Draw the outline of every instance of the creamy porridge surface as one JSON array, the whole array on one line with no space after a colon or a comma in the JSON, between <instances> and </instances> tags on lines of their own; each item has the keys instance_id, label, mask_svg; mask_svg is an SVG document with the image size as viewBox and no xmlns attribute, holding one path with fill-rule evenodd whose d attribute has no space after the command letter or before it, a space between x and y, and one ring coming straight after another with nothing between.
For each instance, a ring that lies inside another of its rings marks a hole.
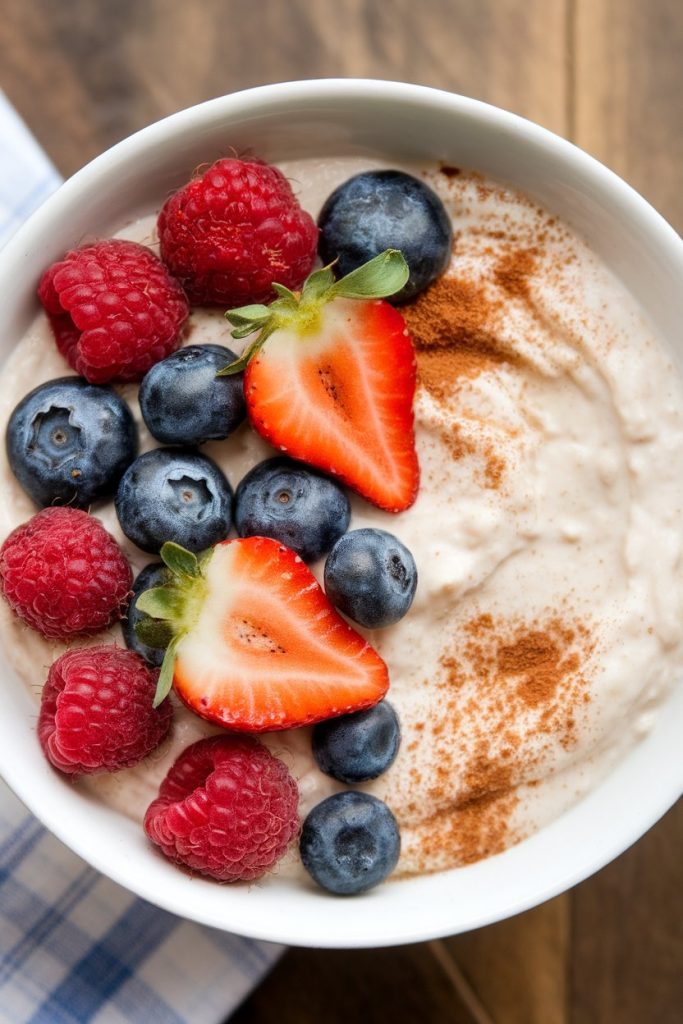
<instances>
[{"instance_id":1,"label":"creamy porridge surface","mask_svg":"<svg viewBox=\"0 0 683 1024\"><path fill-rule=\"evenodd\" d=\"M416 427L422 486L414 507L393 517L354 497L351 528L373 525L396 533L415 555L420 579L413 608L399 624L367 635L390 667L390 698L401 718L403 740L398 758L383 777L363 787L387 801L401 825L402 851L397 874L406 875L456 866L500 851L554 819L587 792L645 732L683 666L683 393L668 355L628 293L569 229L515 191L453 168L417 171L441 194L453 218L456 239L447 277L404 310L419 355ZM140 820L172 760L192 741L217 730L178 705L172 735L152 757L135 769L78 782L123 813ZM0 379L0 419L3 429L14 406L32 387L70 371L57 352L42 314L13 350ZM16 620L1 602L0 627L4 651L37 700L48 667L65 647L44 640ZM357 171L389 163L357 158L282 163L305 208L315 215L331 189ZM300 784L302 814L341 785L318 772L310 752L310 730L265 736L267 745L286 760ZM253 464L273 453L246 425L227 440L204 446L235 486ZM37 511L10 473L4 449L0 457L0 538ZM238 348L220 311L194 310L187 343L216 342ZM110 504L92 509L122 545L136 571L153 559L125 540ZM154 216L120 227L119 235L154 245ZM134 385L119 389L140 420ZM90 642L122 641L118 628ZM155 444L140 422L142 449ZM300 871L293 852L281 871Z\"/></svg>"}]
</instances>

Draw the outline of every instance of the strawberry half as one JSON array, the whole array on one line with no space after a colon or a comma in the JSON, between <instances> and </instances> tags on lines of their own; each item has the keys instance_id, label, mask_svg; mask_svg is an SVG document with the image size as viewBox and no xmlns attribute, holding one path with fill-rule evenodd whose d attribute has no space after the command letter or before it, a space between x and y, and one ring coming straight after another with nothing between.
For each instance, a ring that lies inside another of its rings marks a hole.
<instances>
[{"instance_id":1,"label":"strawberry half","mask_svg":"<svg viewBox=\"0 0 683 1024\"><path fill-rule=\"evenodd\" d=\"M163 700L173 684L181 700L203 718L234 730L256 732L294 728L372 706L385 695L389 684L387 667L378 654L333 608L309 569L294 552L270 538L252 537L222 542L198 558L172 542L163 545L161 555L172 574L169 584L143 592L136 607L147 616L136 628L142 641L158 645L171 638L160 674L155 706Z\"/></svg>"},{"instance_id":2,"label":"strawberry half","mask_svg":"<svg viewBox=\"0 0 683 1024\"><path fill-rule=\"evenodd\" d=\"M420 478L413 430L413 402L416 380L415 353L402 316L394 307L378 298L398 291L408 278L408 267L398 250L388 250L337 282L328 267L309 276L299 296L279 285L273 286L280 297L269 306L249 306L226 313L235 337L244 337L259 329L260 335L241 358L221 373L245 371L244 386L249 417L256 431L275 447L338 478L369 501L388 512L400 512L415 502Z\"/></svg>"}]
</instances>

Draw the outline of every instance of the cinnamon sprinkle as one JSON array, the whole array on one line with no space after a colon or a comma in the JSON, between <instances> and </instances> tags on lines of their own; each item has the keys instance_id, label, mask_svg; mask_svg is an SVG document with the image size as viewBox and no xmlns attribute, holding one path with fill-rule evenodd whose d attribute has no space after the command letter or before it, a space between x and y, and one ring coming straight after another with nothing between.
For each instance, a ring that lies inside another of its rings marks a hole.
<instances>
[{"instance_id":1,"label":"cinnamon sprinkle","mask_svg":"<svg viewBox=\"0 0 683 1024\"><path fill-rule=\"evenodd\" d=\"M476 378L482 372L518 362L516 354L500 343L492 327L502 301L489 298L483 286L459 278L443 277L402 310L416 350L418 383L441 405L448 406L460 381ZM480 456L484 463L482 484L489 489L499 489L505 470L505 459L491 445L467 436L456 421L451 420L443 432L443 438L454 461L469 455Z\"/></svg>"},{"instance_id":2,"label":"cinnamon sprinkle","mask_svg":"<svg viewBox=\"0 0 683 1024\"><path fill-rule=\"evenodd\" d=\"M522 363L519 355L500 338L499 326L507 304L500 294L463 277L443 276L402 310L416 350L418 385L425 389L437 403L446 406L452 403L454 392L463 381L472 380L482 373ZM529 281L536 271L538 248L511 248L503 251L494 268L492 281L508 296L530 302ZM500 452L495 450L490 442L484 443L465 436L458 424L451 421L442 436L454 460L468 455L481 456L484 464L482 479L483 486L490 489L500 489L507 464Z\"/></svg>"},{"instance_id":3,"label":"cinnamon sprinkle","mask_svg":"<svg viewBox=\"0 0 683 1024\"><path fill-rule=\"evenodd\" d=\"M492 446L486 450L486 465L484 473L484 484L487 488L496 490L500 487L506 466L505 460L498 454L493 451Z\"/></svg>"},{"instance_id":4,"label":"cinnamon sprinkle","mask_svg":"<svg viewBox=\"0 0 683 1024\"><path fill-rule=\"evenodd\" d=\"M511 818L518 801L516 787L522 782L533 782L535 765L558 742L567 749L573 745L582 707L590 700L589 683L584 669L596 646L587 624L552 614L533 622L496 618L487 613L468 620L459 632L456 643L444 651L441 660L443 675L436 685L442 694L438 719L430 724L434 743L441 734L457 735L467 720L467 731L474 738L463 765L461 751L455 756L445 747L439 747L439 758L429 796L436 809L434 818L419 828L418 858L422 864L462 865L499 851L522 837L513 835ZM453 798L453 779L458 779L459 790Z\"/></svg>"},{"instance_id":5,"label":"cinnamon sprinkle","mask_svg":"<svg viewBox=\"0 0 683 1024\"><path fill-rule=\"evenodd\" d=\"M529 281L536 271L538 251L534 248L527 249L513 249L502 256L495 267L494 276L496 283L509 295L526 301L530 301Z\"/></svg>"},{"instance_id":6,"label":"cinnamon sprinkle","mask_svg":"<svg viewBox=\"0 0 683 1024\"><path fill-rule=\"evenodd\" d=\"M456 865L462 866L501 852L518 839L510 827L510 818L520 799L513 791L502 791L438 812L424 822L417 830L416 843L421 872L436 871Z\"/></svg>"},{"instance_id":7,"label":"cinnamon sprinkle","mask_svg":"<svg viewBox=\"0 0 683 1024\"><path fill-rule=\"evenodd\" d=\"M443 164L440 168L440 173L449 179L451 179L459 176L463 173L461 168L451 165Z\"/></svg>"},{"instance_id":8,"label":"cinnamon sprinkle","mask_svg":"<svg viewBox=\"0 0 683 1024\"><path fill-rule=\"evenodd\" d=\"M402 310L416 350L418 367L418 381L439 401L443 402L451 396L454 382L461 377L474 377L485 370L504 363L515 363L516 355L498 341L493 328L494 318L500 307L500 300L490 299L481 285L456 277L442 277Z\"/></svg>"},{"instance_id":9,"label":"cinnamon sprinkle","mask_svg":"<svg viewBox=\"0 0 683 1024\"><path fill-rule=\"evenodd\" d=\"M497 666L501 676L517 678L516 693L527 707L537 707L553 699L561 682L578 671L580 664L577 652L563 653L560 643L571 644L576 636L572 629L563 629L559 623L553 623L555 633L533 629L518 635L510 644L501 644L497 653Z\"/></svg>"}]
</instances>

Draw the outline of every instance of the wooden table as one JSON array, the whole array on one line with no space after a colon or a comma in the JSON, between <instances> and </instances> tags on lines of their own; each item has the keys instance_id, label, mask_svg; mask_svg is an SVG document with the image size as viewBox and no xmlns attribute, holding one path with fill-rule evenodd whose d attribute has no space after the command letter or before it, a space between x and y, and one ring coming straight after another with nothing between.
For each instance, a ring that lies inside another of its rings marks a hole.
<instances>
[{"instance_id":1,"label":"wooden table","mask_svg":"<svg viewBox=\"0 0 683 1024\"><path fill-rule=\"evenodd\" d=\"M413 81L473 95L522 114L577 142L624 176L681 230L683 221L683 2L676 0L299 0L3 0L0 22L0 83L65 175L120 138L181 107L246 86L301 77L362 76ZM410 947L360 952L291 951L233 1020L241 1024L344 1024L362 1018L366 1023L563 1024L669 1024L683 1019L683 870L683 805L679 805L627 854L575 890L510 921L463 936Z\"/></svg>"}]
</instances>

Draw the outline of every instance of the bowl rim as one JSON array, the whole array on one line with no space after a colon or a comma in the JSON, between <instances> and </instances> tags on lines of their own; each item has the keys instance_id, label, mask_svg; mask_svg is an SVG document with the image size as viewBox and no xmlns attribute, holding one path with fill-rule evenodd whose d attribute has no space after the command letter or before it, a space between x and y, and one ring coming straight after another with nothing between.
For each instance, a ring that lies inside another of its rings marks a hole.
<instances>
[{"instance_id":1,"label":"bowl rim","mask_svg":"<svg viewBox=\"0 0 683 1024\"><path fill-rule=\"evenodd\" d=\"M254 112L299 109L312 101L333 107L342 102L364 100L413 105L463 115L514 134L533 147L549 147L583 179L594 181L602 191L609 189L613 202L648 235L657 234L656 244L683 274L683 240L658 212L623 179L569 141L523 117L476 99L425 86L374 79L331 78L268 84L218 97L176 112L140 130L101 153L61 185L17 231L0 251L0 291L10 269L42 234L45 224L58 217L60 206L92 188L102 172L126 164L137 155L184 130L185 126L212 125L219 119ZM454 927L463 930L484 926L537 905L577 884L610 862L644 834L676 801L683 790L683 762L680 771L661 781L651 802L635 816L626 815L609 840L579 857L572 870L558 870L553 882L539 891L503 894L498 911ZM73 835L51 807L37 806L31 781L14 764L3 763L0 772L11 788L47 829L101 873L146 900L187 919L189 910L162 887L151 895L139 881L134 868L94 853L80 835ZM387 935L380 928L367 934L361 926L348 946L359 948L415 942L453 934L453 926L411 925L398 921ZM325 928L322 910L320 935L298 935L295 924L277 919L268 933L241 920L238 933L251 938L336 949L340 944ZM189 919L217 928L233 931L236 925L197 909Z\"/></svg>"}]
</instances>

